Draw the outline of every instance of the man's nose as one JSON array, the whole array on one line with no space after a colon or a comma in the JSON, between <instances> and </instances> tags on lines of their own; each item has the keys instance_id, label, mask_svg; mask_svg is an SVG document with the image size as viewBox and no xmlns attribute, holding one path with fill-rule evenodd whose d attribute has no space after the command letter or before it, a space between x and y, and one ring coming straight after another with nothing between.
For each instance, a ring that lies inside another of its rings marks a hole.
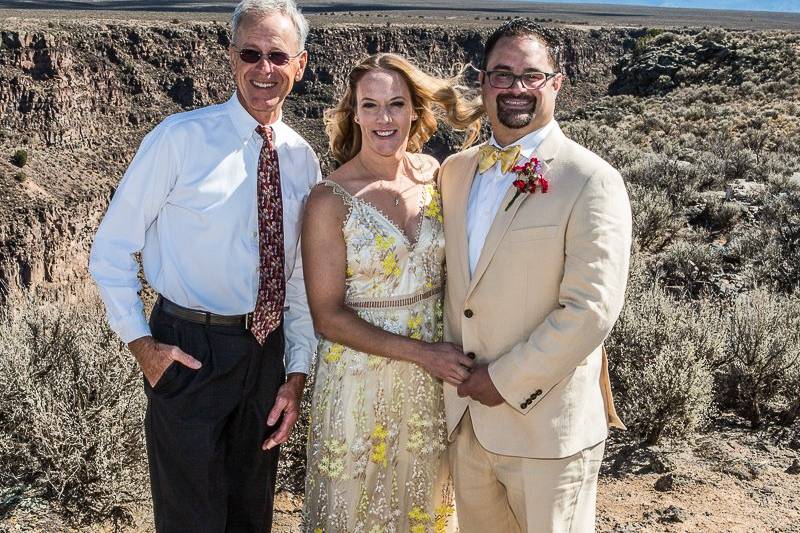
<instances>
[{"instance_id":1,"label":"man's nose","mask_svg":"<svg viewBox=\"0 0 800 533\"><path fill-rule=\"evenodd\" d=\"M267 73L271 73L274 69L274 66L268 58L266 54L264 54L255 65L254 67L259 70Z\"/></svg>"},{"instance_id":2,"label":"man's nose","mask_svg":"<svg viewBox=\"0 0 800 533\"><path fill-rule=\"evenodd\" d=\"M521 77L516 77L513 82L509 90L513 92L518 95L526 91L527 89L523 84Z\"/></svg>"}]
</instances>

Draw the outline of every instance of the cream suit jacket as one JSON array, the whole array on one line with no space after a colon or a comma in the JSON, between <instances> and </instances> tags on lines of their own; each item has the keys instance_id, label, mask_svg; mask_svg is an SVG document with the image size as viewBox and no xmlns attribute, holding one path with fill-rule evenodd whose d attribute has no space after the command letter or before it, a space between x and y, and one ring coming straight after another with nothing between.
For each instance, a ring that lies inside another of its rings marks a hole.
<instances>
[{"instance_id":1,"label":"cream suit jacket","mask_svg":"<svg viewBox=\"0 0 800 533\"><path fill-rule=\"evenodd\" d=\"M447 280L445 296L445 340L462 345L465 353L474 352L477 363L489 363L489 375L506 402L493 408L457 395L455 386L444 384L448 432L450 436L468 408L477 438L486 449L497 454L534 458L563 458L605 440L609 425L624 427L614 411L603 344L622 307L628 271L631 240L631 213L626 189L619 173L595 154L566 138L557 125L533 154L543 163L542 173L550 185L548 193L523 194L505 211L516 189L510 186L490 229L472 278L469 273L466 222L467 203L478 162L478 146L449 157L439 170L446 243Z\"/></svg>"}]
</instances>

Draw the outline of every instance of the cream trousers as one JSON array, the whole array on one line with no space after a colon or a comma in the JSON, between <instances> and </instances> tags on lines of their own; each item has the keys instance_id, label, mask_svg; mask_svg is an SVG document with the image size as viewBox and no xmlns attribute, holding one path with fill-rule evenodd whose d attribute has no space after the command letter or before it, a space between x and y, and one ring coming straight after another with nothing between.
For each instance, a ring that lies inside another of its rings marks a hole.
<instances>
[{"instance_id":1,"label":"cream trousers","mask_svg":"<svg viewBox=\"0 0 800 533\"><path fill-rule=\"evenodd\" d=\"M457 515L460 533L587 533L595 531L595 514L598 474L605 447L605 441L565 458L555 459L535 459L498 455L484 449L475 436L468 409L455 431L454 440L449 447L449 461L455 489Z\"/></svg>"}]
</instances>

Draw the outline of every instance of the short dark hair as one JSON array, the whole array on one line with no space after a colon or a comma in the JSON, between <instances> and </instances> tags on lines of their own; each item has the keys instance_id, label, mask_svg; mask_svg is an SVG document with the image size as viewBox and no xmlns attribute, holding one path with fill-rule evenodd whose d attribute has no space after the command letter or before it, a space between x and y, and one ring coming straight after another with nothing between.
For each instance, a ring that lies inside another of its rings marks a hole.
<instances>
[{"instance_id":1,"label":"short dark hair","mask_svg":"<svg viewBox=\"0 0 800 533\"><path fill-rule=\"evenodd\" d=\"M556 72L560 71L557 54L558 50L554 38L549 31L542 26L526 18L515 18L506 22L499 27L488 37L484 47L484 52L481 64L481 69L486 70L488 63L488 59L492 51L499 40L505 37L530 37L540 42L546 47L547 57Z\"/></svg>"}]
</instances>

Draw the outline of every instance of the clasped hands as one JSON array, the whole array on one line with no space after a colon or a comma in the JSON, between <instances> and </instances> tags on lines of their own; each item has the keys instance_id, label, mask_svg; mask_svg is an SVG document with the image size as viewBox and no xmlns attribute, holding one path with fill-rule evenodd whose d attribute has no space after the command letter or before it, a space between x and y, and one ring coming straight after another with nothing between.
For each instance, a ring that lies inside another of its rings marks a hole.
<instances>
[{"instance_id":1,"label":"clasped hands","mask_svg":"<svg viewBox=\"0 0 800 533\"><path fill-rule=\"evenodd\" d=\"M488 365L474 363L474 354L465 355L460 347L454 344L445 342L428 345L430 351L421 364L432 375L456 387L459 397L469 397L487 406L495 406L505 402L489 376Z\"/></svg>"}]
</instances>

